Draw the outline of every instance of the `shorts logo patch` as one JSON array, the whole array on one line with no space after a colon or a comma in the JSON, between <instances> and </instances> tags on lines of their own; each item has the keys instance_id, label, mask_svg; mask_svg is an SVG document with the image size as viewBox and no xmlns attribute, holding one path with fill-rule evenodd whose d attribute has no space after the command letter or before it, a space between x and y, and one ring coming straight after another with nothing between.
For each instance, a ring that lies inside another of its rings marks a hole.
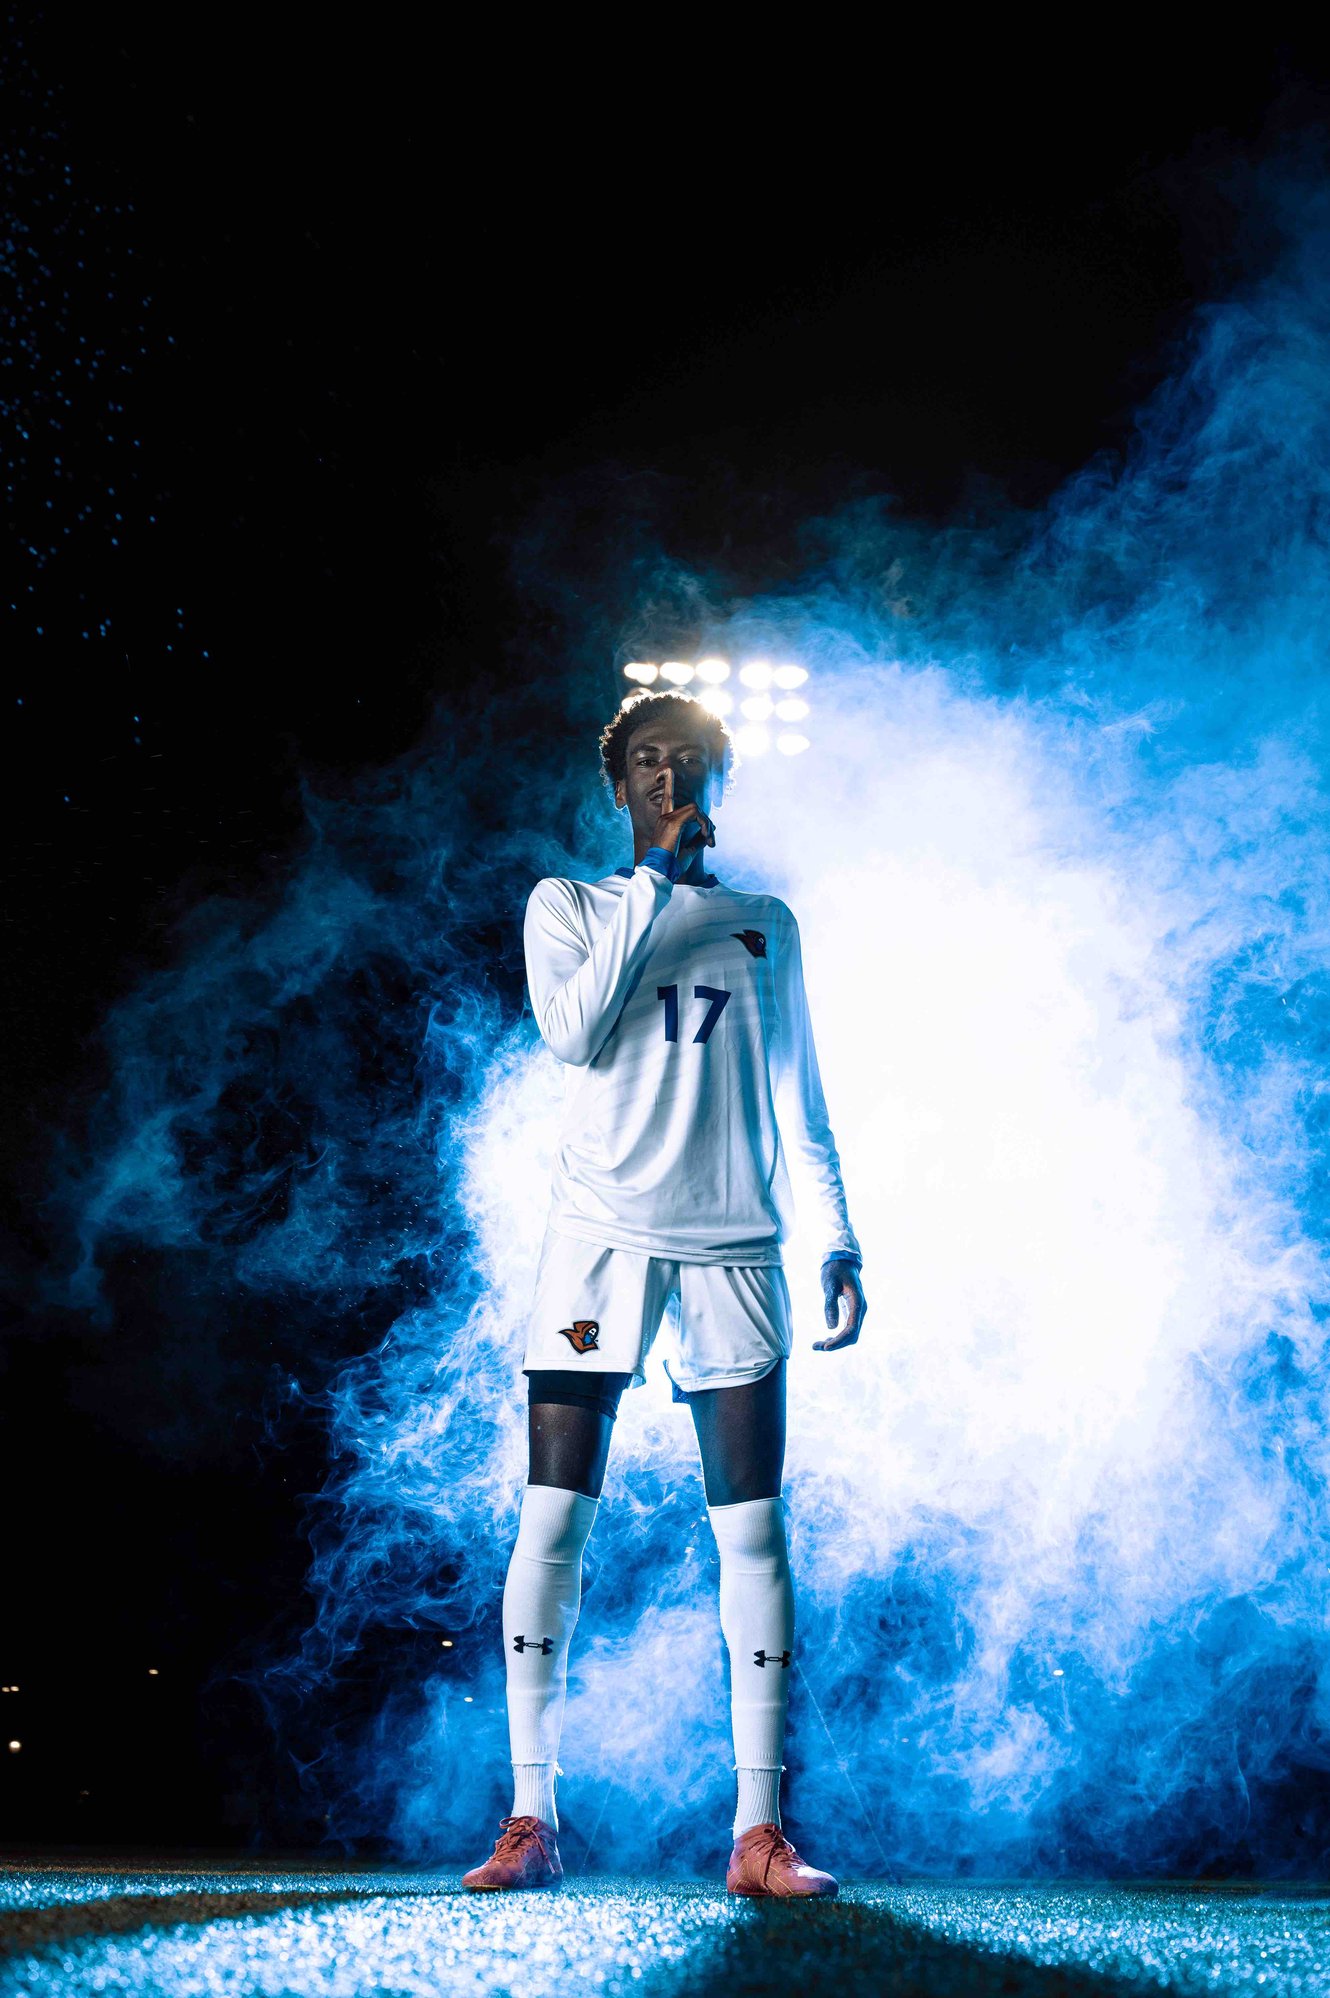
<instances>
[{"instance_id":1,"label":"shorts logo patch","mask_svg":"<svg viewBox=\"0 0 1330 1998\"><path fill-rule=\"evenodd\" d=\"M753 958L766 958L766 938L763 932L750 928L740 932L730 933L738 940L742 942Z\"/></svg>"},{"instance_id":2,"label":"shorts logo patch","mask_svg":"<svg viewBox=\"0 0 1330 1998\"><path fill-rule=\"evenodd\" d=\"M560 1335L568 1338L574 1350L580 1355L599 1348L599 1321L585 1320L575 1320L571 1327L559 1328Z\"/></svg>"}]
</instances>

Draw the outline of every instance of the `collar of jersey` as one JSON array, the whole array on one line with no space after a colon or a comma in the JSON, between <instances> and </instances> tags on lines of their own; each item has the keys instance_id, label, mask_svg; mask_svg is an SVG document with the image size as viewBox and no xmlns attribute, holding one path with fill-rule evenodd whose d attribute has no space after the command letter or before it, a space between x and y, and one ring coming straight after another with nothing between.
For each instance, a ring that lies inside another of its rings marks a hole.
<instances>
[{"instance_id":1,"label":"collar of jersey","mask_svg":"<svg viewBox=\"0 0 1330 1998\"><path fill-rule=\"evenodd\" d=\"M679 882L675 884L680 886L709 888L719 885L718 879L713 875L708 875L701 883ZM630 879L634 871L633 867L621 865L614 870L615 874Z\"/></svg>"}]
</instances>

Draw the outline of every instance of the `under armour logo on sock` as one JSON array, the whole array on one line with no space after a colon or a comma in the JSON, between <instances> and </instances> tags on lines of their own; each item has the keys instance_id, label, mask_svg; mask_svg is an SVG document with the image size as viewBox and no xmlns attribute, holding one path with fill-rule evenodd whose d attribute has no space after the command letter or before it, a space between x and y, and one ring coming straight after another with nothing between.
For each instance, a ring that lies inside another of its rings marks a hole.
<instances>
[{"instance_id":1,"label":"under armour logo on sock","mask_svg":"<svg viewBox=\"0 0 1330 1998\"><path fill-rule=\"evenodd\" d=\"M757 1650L754 1654L754 1663L759 1667L765 1667L768 1663L777 1664L787 1669L791 1661L791 1653L787 1650L779 1654L768 1653L764 1650Z\"/></svg>"},{"instance_id":2,"label":"under armour logo on sock","mask_svg":"<svg viewBox=\"0 0 1330 1998\"><path fill-rule=\"evenodd\" d=\"M553 1639L546 1637L539 1640L530 1639L522 1635L516 1635L513 1640L513 1647L515 1651L521 1653L527 1650L538 1650L544 1655L549 1655L553 1649Z\"/></svg>"}]
</instances>

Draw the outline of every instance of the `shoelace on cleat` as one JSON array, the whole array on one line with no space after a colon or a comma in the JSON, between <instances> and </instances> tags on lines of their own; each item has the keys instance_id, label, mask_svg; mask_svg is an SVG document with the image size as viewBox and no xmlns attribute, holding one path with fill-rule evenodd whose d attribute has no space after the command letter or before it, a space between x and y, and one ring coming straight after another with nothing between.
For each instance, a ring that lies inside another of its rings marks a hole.
<instances>
[{"instance_id":1,"label":"shoelace on cleat","mask_svg":"<svg viewBox=\"0 0 1330 1998\"><path fill-rule=\"evenodd\" d=\"M776 1856L783 1851L787 1852L794 1863L798 1863L798 1856L778 1825L770 1824L759 1827L759 1836L753 1840L753 1847L761 1858L763 1883Z\"/></svg>"},{"instance_id":2,"label":"shoelace on cleat","mask_svg":"<svg viewBox=\"0 0 1330 1998\"><path fill-rule=\"evenodd\" d=\"M501 1834L495 1845L494 1857L516 1857L524 1843L529 1840L534 1840L547 1864L552 1863L542 1833L539 1821L531 1816L501 1818Z\"/></svg>"}]
</instances>

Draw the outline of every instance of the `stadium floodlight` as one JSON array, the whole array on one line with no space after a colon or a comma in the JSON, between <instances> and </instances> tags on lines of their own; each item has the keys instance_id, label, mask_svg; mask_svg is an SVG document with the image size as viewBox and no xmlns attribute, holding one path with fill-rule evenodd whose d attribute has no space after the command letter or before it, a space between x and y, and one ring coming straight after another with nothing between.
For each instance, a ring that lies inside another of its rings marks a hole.
<instances>
[{"instance_id":1,"label":"stadium floodlight","mask_svg":"<svg viewBox=\"0 0 1330 1998\"><path fill-rule=\"evenodd\" d=\"M751 693L737 702L745 723L734 736L736 751L751 756L763 754L773 747L772 733L765 724L773 719L786 724L804 722L811 712L807 700L796 698L773 699L773 691L802 686L810 677L806 668L789 663L774 667L768 660L751 659L737 669L737 679ZM660 662L632 661L622 668L624 676L636 685L620 702L626 708L638 697L639 689L663 680L681 688L697 681L692 697L711 713L723 718L732 715L736 705L736 694L723 689L720 683L730 678L733 669L728 659L712 654L693 662L675 659ZM806 735L787 728L775 737L774 747L787 755L797 754L812 746Z\"/></svg>"}]
</instances>

